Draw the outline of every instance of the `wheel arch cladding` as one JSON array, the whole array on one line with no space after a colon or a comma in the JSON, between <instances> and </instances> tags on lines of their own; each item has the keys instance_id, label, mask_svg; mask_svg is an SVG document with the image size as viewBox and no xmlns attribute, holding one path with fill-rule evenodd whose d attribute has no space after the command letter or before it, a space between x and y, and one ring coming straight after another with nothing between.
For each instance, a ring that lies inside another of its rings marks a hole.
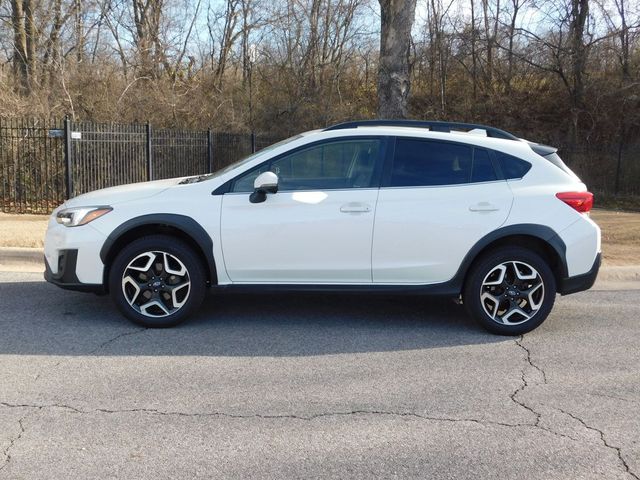
<instances>
[{"instance_id":1,"label":"wheel arch cladding","mask_svg":"<svg viewBox=\"0 0 640 480\"><path fill-rule=\"evenodd\" d=\"M477 242L469 251L463 260L459 269L454 278L462 291L466 278L474 263L487 252L503 246L518 246L530 249L543 257L548 263L554 274L557 284L566 276L568 271L566 261L566 245L554 230L547 226L534 224L518 224L500 228L488 234Z\"/></svg>"},{"instance_id":2,"label":"wheel arch cladding","mask_svg":"<svg viewBox=\"0 0 640 480\"><path fill-rule=\"evenodd\" d=\"M190 246L206 265L207 280L208 284L217 284L217 277L215 261L213 254L213 242L210 236L202 226L192 218L184 215L174 214L151 214L133 218L125 222L112 231L105 241L100 251L100 257L105 266L103 282L107 286L110 267L114 259L124 246L137 239L152 234L162 234L179 238Z\"/></svg>"}]
</instances>

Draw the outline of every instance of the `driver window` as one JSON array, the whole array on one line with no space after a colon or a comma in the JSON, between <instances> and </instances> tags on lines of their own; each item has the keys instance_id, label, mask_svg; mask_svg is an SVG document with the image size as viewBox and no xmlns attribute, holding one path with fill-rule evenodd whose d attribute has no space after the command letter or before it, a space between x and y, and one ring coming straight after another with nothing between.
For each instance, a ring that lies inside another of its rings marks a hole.
<instances>
[{"instance_id":1,"label":"driver window","mask_svg":"<svg viewBox=\"0 0 640 480\"><path fill-rule=\"evenodd\" d=\"M233 186L232 192L253 192L253 183L259 174L270 169L279 176L279 191L294 190L362 188L371 187L374 180L374 174L380 152L381 141L377 139L354 139L321 144L285 156L273 161L269 167L265 164L248 172L236 179Z\"/></svg>"}]
</instances>

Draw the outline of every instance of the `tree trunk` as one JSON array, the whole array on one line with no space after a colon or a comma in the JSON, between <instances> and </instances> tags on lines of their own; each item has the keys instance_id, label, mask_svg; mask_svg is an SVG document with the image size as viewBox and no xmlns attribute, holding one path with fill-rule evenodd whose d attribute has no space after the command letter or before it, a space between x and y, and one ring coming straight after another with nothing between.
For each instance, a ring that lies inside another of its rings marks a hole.
<instances>
[{"instance_id":1,"label":"tree trunk","mask_svg":"<svg viewBox=\"0 0 640 480\"><path fill-rule=\"evenodd\" d=\"M475 102L477 98L477 62L476 39L476 31L475 8L475 0L470 0L471 24L471 47L472 69L471 73L472 77L472 82L473 86L472 95L473 101Z\"/></svg>"},{"instance_id":2,"label":"tree trunk","mask_svg":"<svg viewBox=\"0 0 640 480\"><path fill-rule=\"evenodd\" d=\"M584 82L584 76L588 54L587 47L584 42L584 37L586 22L589 12L589 0L571 0L570 46L571 48L571 61L573 85L571 99L573 132L572 139L573 144L577 145L579 141L579 117L584 108L585 87Z\"/></svg>"},{"instance_id":3,"label":"tree trunk","mask_svg":"<svg viewBox=\"0 0 640 480\"><path fill-rule=\"evenodd\" d=\"M23 0L12 0L11 4L12 8L12 24L14 41L13 50L13 66L14 74L17 83L16 88L22 93L30 93L30 86L28 64L27 34L25 20L25 14Z\"/></svg>"},{"instance_id":4,"label":"tree trunk","mask_svg":"<svg viewBox=\"0 0 640 480\"><path fill-rule=\"evenodd\" d=\"M410 89L409 66L409 60L411 37L411 31L415 17L416 0L379 0L381 9L381 32L380 55L378 77L378 117L391 119L406 118L407 114L407 103Z\"/></svg>"}]
</instances>

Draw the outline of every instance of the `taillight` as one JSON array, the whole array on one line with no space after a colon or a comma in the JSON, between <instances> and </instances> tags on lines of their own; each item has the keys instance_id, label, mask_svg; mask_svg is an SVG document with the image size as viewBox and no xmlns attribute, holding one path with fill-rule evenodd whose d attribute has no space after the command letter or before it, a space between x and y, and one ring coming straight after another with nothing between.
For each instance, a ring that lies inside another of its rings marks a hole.
<instances>
[{"instance_id":1,"label":"taillight","mask_svg":"<svg viewBox=\"0 0 640 480\"><path fill-rule=\"evenodd\" d=\"M593 194L590 192L562 192L556 194L556 197L577 211L581 213L588 213L592 209L593 205Z\"/></svg>"}]
</instances>

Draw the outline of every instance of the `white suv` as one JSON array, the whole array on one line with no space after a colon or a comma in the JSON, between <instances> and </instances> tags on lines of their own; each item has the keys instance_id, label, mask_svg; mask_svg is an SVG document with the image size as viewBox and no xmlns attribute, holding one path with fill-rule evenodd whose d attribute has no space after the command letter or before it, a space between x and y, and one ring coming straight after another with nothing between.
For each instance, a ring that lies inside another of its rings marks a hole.
<instances>
[{"instance_id":1,"label":"white suv","mask_svg":"<svg viewBox=\"0 0 640 480\"><path fill-rule=\"evenodd\" d=\"M407 121L364 121L347 123L301 134L267 148L213 174L108 188L71 199L53 212L45 239L46 280L64 288L109 293L122 313L134 322L151 328L177 325L198 308L208 290L369 291L451 296L462 301L476 321L495 334L519 335L542 324L553 306L556 293L568 294L592 287L600 264L600 229L588 216L594 200L582 182L563 163L552 148L521 140L502 130L471 124Z\"/></svg>"}]
</instances>

